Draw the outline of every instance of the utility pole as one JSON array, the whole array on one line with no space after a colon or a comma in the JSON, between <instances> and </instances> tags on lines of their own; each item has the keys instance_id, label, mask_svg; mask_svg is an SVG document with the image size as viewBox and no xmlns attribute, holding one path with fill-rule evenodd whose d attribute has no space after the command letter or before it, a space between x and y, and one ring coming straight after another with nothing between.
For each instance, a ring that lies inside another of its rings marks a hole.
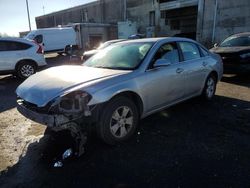
<instances>
[{"instance_id":1,"label":"utility pole","mask_svg":"<svg viewBox=\"0 0 250 188\"><path fill-rule=\"evenodd\" d=\"M124 0L124 21L128 20L127 19L127 0Z\"/></svg>"},{"instance_id":2,"label":"utility pole","mask_svg":"<svg viewBox=\"0 0 250 188\"><path fill-rule=\"evenodd\" d=\"M45 6L43 4L43 15L45 15Z\"/></svg>"},{"instance_id":3,"label":"utility pole","mask_svg":"<svg viewBox=\"0 0 250 188\"><path fill-rule=\"evenodd\" d=\"M31 31L31 27L30 18L29 9L28 0L26 0L27 13L28 17L29 27L29 31Z\"/></svg>"},{"instance_id":4,"label":"utility pole","mask_svg":"<svg viewBox=\"0 0 250 188\"><path fill-rule=\"evenodd\" d=\"M216 28L217 18L218 4L218 0L215 0L214 16L213 25L212 40L213 45L215 41L215 34Z\"/></svg>"}]
</instances>

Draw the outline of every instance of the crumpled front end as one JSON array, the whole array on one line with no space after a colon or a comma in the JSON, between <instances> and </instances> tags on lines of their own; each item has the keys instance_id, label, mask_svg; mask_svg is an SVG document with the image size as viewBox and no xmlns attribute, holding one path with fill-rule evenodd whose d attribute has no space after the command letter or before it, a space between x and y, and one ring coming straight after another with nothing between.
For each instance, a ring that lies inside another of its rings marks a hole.
<instances>
[{"instance_id":1,"label":"crumpled front end","mask_svg":"<svg viewBox=\"0 0 250 188\"><path fill-rule=\"evenodd\" d=\"M91 116L91 108L86 104L90 101L91 97L88 93L81 91L75 91L58 97L51 101L44 107L39 107L35 104L33 104L19 97L18 96L17 103L18 103L17 108L19 112L27 118L39 123L45 125L49 127L60 127L71 122L78 122L90 116Z\"/></svg>"}]
</instances>

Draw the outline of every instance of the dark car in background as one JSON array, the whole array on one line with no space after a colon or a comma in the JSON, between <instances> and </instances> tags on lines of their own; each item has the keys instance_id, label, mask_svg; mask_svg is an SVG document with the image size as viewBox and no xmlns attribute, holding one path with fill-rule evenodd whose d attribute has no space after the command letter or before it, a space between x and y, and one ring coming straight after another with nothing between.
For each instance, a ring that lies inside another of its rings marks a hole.
<instances>
[{"instance_id":1,"label":"dark car in background","mask_svg":"<svg viewBox=\"0 0 250 188\"><path fill-rule=\"evenodd\" d=\"M219 44L215 44L214 48L213 48L209 51L211 51L220 55L222 58L224 66L224 70L236 73L236 72L249 71L250 71L250 32L246 32L244 33L240 33L232 35L227 38Z\"/></svg>"}]
</instances>

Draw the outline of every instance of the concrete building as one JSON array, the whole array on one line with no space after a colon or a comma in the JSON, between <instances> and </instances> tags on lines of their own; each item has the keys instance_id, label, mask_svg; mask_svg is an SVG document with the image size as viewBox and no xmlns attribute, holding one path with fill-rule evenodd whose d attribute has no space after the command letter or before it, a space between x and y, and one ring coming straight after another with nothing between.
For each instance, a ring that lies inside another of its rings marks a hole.
<instances>
[{"instance_id":1,"label":"concrete building","mask_svg":"<svg viewBox=\"0 0 250 188\"><path fill-rule=\"evenodd\" d=\"M213 43L219 42L228 36L235 33L241 32L250 31L250 1L248 0L205 0L127 0L127 19L133 21L137 22L138 32L142 33L146 33L147 36L150 36L149 32L153 33L152 36L180 36L189 37L197 40L210 48Z\"/></svg>"},{"instance_id":2,"label":"concrete building","mask_svg":"<svg viewBox=\"0 0 250 188\"><path fill-rule=\"evenodd\" d=\"M72 26L77 29L78 33L78 39L80 42L80 47L86 49L86 47L92 48L98 45L100 42L118 38L117 23L119 21L124 20L124 13L125 7L124 0L99 0L86 4L74 7L64 10L60 11L37 17L36 18L36 22L37 28L44 28L62 26Z\"/></svg>"},{"instance_id":3,"label":"concrete building","mask_svg":"<svg viewBox=\"0 0 250 188\"><path fill-rule=\"evenodd\" d=\"M235 33L250 31L250 1L248 0L207 0L200 0L199 3L198 13L197 28L197 40L203 43L208 46L211 46L212 44L217 43L226 38L226 37Z\"/></svg>"},{"instance_id":4,"label":"concrete building","mask_svg":"<svg viewBox=\"0 0 250 188\"><path fill-rule=\"evenodd\" d=\"M138 33L144 34L148 37L175 36L180 36L189 37L195 39L209 47L214 43L220 41L229 35L240 32L250 31L250 1L248 0L194 0L100 0L91 3L42 16L36 18L37 28L52 27L59 25L66 25L72 23L95 23L116 24L120 21L124 21L128 20L136 23Z\"/></svg>"},{"instance_id":5,"label":"concrete building","mask_svg":"<svg viewBox=\"0 0 250 188\"><path fill-rule=\"evenodd\" d=\"M117 24L118 21L124 20L124 0L99 0L90 3L74 7L64 10L37 17L36 18L35 17L36 21L37 28L41 28L54 27L60 25L67 25L71 23L104 23Z\"/></svg>"},{"instance_id":6,"label":"concrete building","mask_svg":"<svg viewBox=\"0 0 250 188\"><path fill-rule=\"evenodd\" d=\"M138 32L142 33L146 33L146 35L151 35L147 33L150 32L154 36L172 36L179 35L188 37L192 38L196 38L196 29L198 6L198 0L179 0L175 1L167 0L127 0L127 10L128 14L127 19L133 21L137 22L138 26Z\"/></svg>"}]
</instances>

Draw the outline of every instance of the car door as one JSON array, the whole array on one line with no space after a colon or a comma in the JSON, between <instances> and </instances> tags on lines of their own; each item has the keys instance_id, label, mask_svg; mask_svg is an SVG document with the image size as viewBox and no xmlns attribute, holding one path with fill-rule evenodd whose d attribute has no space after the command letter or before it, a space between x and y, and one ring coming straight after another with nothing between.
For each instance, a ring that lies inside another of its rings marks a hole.
<instances>
[{"instance_id":1,"label":"car door","mask_svg":"<svg viewBox=\"0 0 250 188\"><path fill-rule=\"evenodd\" d=\"M200 52L199 47L194 43L184 41L186 42L178 42L178 44L181 50L183 58L183 62L182 63L184 67L185 71L186 89L185 97L191 97L191 96L199 94L199 93L203 87L204 79L205 81L208 70L206 66L208 62L207 61L205 56L204 58Z\"/></svg>"},{"instance_id":2,"label":"car door","mask_svg":"<svg viewBox=\"0 0 250 188\"><path fill-rule=\"evenodd\" d=\"M2 71L9 70L14 70L16 65L16 64L20 59L25 58L26 54L24 50L25 50L31 47L30 45L20 42L12 41L4 40L6 41L1 41L0 54L0 70L4 70Z\"/></svg>"},{"instance_id":3,"label":"car door","mask_svg":"<svg viewBox=\"0 0 250 188\"><path fill-rule=\"evenodd\" d=\"M150 65L148 69L145 73L146 84L143 88L145 94L146 92L146 100L145 109L146 113L149 113L160 108L170 105L181 99L185 93L185 83L184 70L180 62L180 58L178 49L176 43L166 43L161 46L157 51L153 57ZM162 59L166 61L170 61L171 65L159 67L154 67L154 63L159 59Z\"/></svg>"},{"instance_id":4,"label":"car door","mask_svg":"<svg viewBox=\"0 0 250 188\"><path fill-rule=\"evenodd\" d=\"M9 41L0 41L0 70L4 71L9 70L13 70L14 64L15 66L16 55L12 50L13 46L13 42Z\"/></svg>"}]
</instances>

